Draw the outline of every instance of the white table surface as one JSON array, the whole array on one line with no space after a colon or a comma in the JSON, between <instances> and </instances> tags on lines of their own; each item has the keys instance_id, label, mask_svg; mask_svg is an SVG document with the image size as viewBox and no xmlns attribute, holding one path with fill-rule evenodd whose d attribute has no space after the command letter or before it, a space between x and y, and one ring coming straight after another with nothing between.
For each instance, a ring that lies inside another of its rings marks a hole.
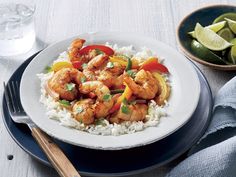
<instances>
[{"instance_id":1,"label":"white table surface","mask_svg":"<svg viewBox=\"0 0 236 177\"><path fill-rule=\"evenodd\" d=\"M7 81L16 68L29 56L38 50L43 48L50 43L82 33L90 31L112 31L133 32L153 38L164 42L178 50L175 34L177 26L182 18L195 9L207 5L211 5L216 3L231 4L236 4L236 0L147 0L61 0L35 0L37 8L35 18L38 41L30 52L21 56L8 58L0 58L0 83ZM54 177L58 176L54 169L45 166L32 158L20 148L16 144L11 138L7 132L3 124L2 119L0 119L0 177ZM213 70L199 64L198 65L208 80L214 96L221 86L236 74L236 72L226 72ZM162 177L184 157L180 158L164 166L142 174L136 175L132 177ZM0 100L2 100L3 87L0 85ZM7 155L13 155L13 160L8 160Z\"/></svg>"}]
</instances>

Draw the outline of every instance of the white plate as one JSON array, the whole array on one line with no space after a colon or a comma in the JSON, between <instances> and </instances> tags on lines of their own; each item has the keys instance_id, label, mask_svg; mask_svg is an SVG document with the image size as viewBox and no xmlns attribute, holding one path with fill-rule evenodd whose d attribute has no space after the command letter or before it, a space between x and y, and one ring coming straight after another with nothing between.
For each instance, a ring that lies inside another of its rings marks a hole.
<instances>
[{"instance_id":1,"label":"white plate","mask_svg":"<svg viewBox=\"0 0 236 177\"><path fill-rule=\"evenodd\" d=\"M41 52L33 60L28 66L23 74L21 82L20 90L22 105L26 112L31 118L35 124L48 134L56 138L74 145L95 149L114 150L123 149L145 145L154 142L163 138L177 130L187 122L193 113L198 103L200 92L200 83L196 72L191 63L182 55L172 48L162 43L150 38L142 37L132 34L113 32L100 32L98 33L94 33L84 34L58 42L50 46ZM57 58L59 54L67 49L71 42L75 37L80 37L87 40L86 45L89 44L98 43L103 44L107 42L121 46L133 45L137 49L144 46L156 52L158 56L161 56L165 58L164 63L168 68L170 72L171 87L171 96L169 100L169 106L167 109L168 117L161 118L160 124L156 127L149 127L142 131L131 134L116 136L108 136L94 135L81 131L61 126L57 121L47 118L45 106L39 102L40 94L40 81L37 77L36 74L43 72L45 66L49 65Z\"/></svg>"}]
</instances>

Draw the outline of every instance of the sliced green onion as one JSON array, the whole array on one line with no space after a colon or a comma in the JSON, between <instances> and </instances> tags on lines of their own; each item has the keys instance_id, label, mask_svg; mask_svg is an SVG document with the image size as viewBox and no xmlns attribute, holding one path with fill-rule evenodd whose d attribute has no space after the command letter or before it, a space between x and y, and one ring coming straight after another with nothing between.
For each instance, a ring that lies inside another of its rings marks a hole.
<instances>
[{"instance_id":1,"label":"sliced green onion","mask_svg":"<svg viewBox=\"0 0 236 177\"><path fill-rule=\"evenodd\" d=\"M122 101L122 103L127 105L128 101L125 97Z\"/></svg>"},{"instance_id":2,"label":"sliced green onion","mask_svg":"<svg viewBox=\"0 0 236 177\"><path fill-rule=\"evenodd\" d=\"M52 71L52 67L50 66L46 66L44 70L47 74L48 73Z\"/></svg>"},{"instance_id":3,"label":"sliced green onion","mask_svg":"<svg viewBox=\"0 0 236 177\"><path fill-rule=\"evenodd\" d=\"M99 118L101 119L96 119L94 123L95 125L99 125L106 126L106 123L103 121L106 119L103 118Z\"/></svg>"},{"instance_id":4,"label":"sliced green onion","mask_svg":"<svg viewBox=\"0 0 236 177\"><path fill-rule=\"evenodd\" d=\"M134 78L135 77L137 73L136 72L132 70L128 70L127 73L130 77Z\"/></svg>"},{"instance_id":5,"label":"sliced green onion","mask_svg":"<svg viewBox=\"0 0 236 177\"><path fill-rule=\"evenodd\" d=\"M124 89L118 89L114 90L111 90L111 94L123 93L124 91Z\"/></svg>"},{"instance_id":6,"label":"sliced green onion","mask_svg":"<svg viewBox=\"0 0 236 177\"><path fill-rule=\"evenodd\" d=\"M128 58L127 65L125 70L127 71L131 69L132 67L132 62L130 58Z\"/></svg>"},{"instance_id":7,"label":"sliced green onion","mask_svg":"<svg viewBox=\"0 0 236 177\"><path fill-rule=\"evenodd\" d=\"M65 106L70 106L71 105L69 101L65 100L59 100L59 103Z\"/></svg>"},{"instance_id":8,"label":"sliced green onion","mask_svg":"<svg viewBox=\"0 0 236 177\"><path fill-rule=\"evenodd\" d=\"M83 123L83 119L81 119L78 121L82 124Z\"/></svg>"}]
</instances>

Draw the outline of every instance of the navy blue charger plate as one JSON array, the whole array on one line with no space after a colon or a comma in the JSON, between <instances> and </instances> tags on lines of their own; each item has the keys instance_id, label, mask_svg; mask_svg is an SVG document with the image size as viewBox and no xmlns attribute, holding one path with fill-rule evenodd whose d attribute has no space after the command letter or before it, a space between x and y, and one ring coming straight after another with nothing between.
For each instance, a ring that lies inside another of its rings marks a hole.
<instances>
[{"instance_id":1,"label":"navy blue charger plate","mask_svg":"<svg viewBox=\"0 0 236 177\"><path fill-rule=\"evenodd\" d=\"M92 176L122 176L140 173L158 167L167 163L185 153L189 148L195 144L205 131L211 119L211 112L213 103L211 91L207 81L198 68L194 65L197 71L200 80L201 90L200 99L197 107L192 117L184 126L174 133L161 140L146 146L129 149L113 151L94 150L76 146L56 140L56 142L70 160L81 175ZM6 104L6 100L3 98L3 120L7 130L11 136L20 147L29 154L44 164L51 166L47 158L32 136L30 131L26 125L14 123L9 114ZM27 60L14 72L9 81L17 80L20 81L23 72L32 59L37 55L35 54Z\"/></svg>"}]
</instances>

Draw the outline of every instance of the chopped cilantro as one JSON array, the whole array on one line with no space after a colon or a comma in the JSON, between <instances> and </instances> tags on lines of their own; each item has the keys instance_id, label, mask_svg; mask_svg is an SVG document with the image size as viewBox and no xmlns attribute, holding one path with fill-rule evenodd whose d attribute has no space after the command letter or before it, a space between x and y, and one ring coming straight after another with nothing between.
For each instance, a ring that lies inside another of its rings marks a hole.
<instances>
[{"instance_id":1,"label":"chopped cilantro","mask_svg":"<svg viewBox=\"0 0 236 177\"><path fill-rule=\"evenodd\" d=\"M104 118L99 118L101 119L96 119L94 123L96 124L94 125L100 125L105 126L107 124L104 122Z\"/></svg>"},{"instance_id":2,"label":"chopped cilantro","mask_svg":"<svg viewBox=\"0 0 236 177\"><path fill-rule=\"evenodd\" d=\"M86 77L82 77L80 80L82 84L83 83L86 81Z\"/></svg>"},{"instance_id":3,"label":"chopped cilantro","mask_svg":"<svg viewBox=\"0 0 236 177\"><path fill-rule=\"evenodd\" d=\"M108 62L106 66L108 68L113 68L114 66L113 62Z\"/></svg>"},{"instance_id":4,"label":"chopped cilantro","mask_svg":"<svg viewBox=\"0 0 236 177\"><path fill-rule=\"evenodd\" d=\"M109 101L110 100L112 96L109 94L107 94L103 96L103 100L105 101Z\"/></svg>"},{"instance_id":5,"label":"chopped cilantro","mask_svg":"<svg viewBox=\"0 0 236 177\"><path fill-rule=\"evenodd\" d=\"M44 70L45 70L46 73L48 73L52 71L52 67L48 66L46 66Z\"/></svg>"},{"instance_id":6,"label":"chopped cilantro","mask_svg":"<svg viewBox=\"0 0 236 177\"><path fill-rule=\"evenodd\" d=\"M122 104L127 104L127 102L128 102L126 98L124 98L122 102L124 103Z\"/></svg>"},{"instance_id":7,"label":"chopped cilantro","mask_svg":"<svg viewBox=\"0 0 236 177\"><path fill-rule=\"evenodd\" d=\"M59 103L65 106L70 106L71 105L69 101L65 100L59 100Z\"/></svg>"},{"instance_id":8,"label":"chopped cilantro","mask_svg":"<svg viewBox=\"0 0 236 177\"><path fill-rule=\"evenodd\" d=\"M82 117L79 121L82 125L83 122Z\"/></svg>"},{"instance_id":9,"label":"chopped cilantro","mask_svg":"<svg viewBox=\"0 0 236 177\"><path fill-rule=\"evenodd\" d=\"M130 77L134 78L136 76L136 72L132 70L128 70L127 73Z\"/></svg>"},{"instance_id":10,"label":"chopped cilantro","mask_svg":"<svg viewBox=\"0 0 236 177\"><path fill-rule=\"evenodd\" d=\"M82 113L84 109L82 109L84 108L80 106L78 107L77 107L76 111L78 114Z\"/></svg>"},{"instance_id":11,"label":"chopped cilantro","mask_svg":"<svg viewBox=\"0 0 236 177\"><path fill-rule=\"evenodd\" d=\"M128 107L126 107L128 106L123 104L121 108L122 113L127 114L129 114L130 111Z\"/></svg>"},{"instance_id":12,"label":"chopped cilantro","mask_svg":"<svg viewBox=\"0 0 236 177\"><path fill-rule=\"evenodd\" d=\"M71 91L75 88L75 84L73 83L68 83L70 84L66 84L66 87L67 91Z\"/></svg>"},{"instance_id":13,"label":"chopped cilantro","mask_svg":"<svg viewBox=\"0 0 236 177\"><path fill-rule=\"evenodd\" d=\"M82 66L83 69L86 69L87 67L87 63L83 63Z\"/></svg>"},{"instance_id":14,"label":"chopped cilantro","mask_svg":"<svg viewBox=\"0 0 236 177\"><path fill-rule=\"evenodd\" d=\"M95 49L97 55L104 54L104 52L98 49Z\"/></svg>"}]
</instances>

